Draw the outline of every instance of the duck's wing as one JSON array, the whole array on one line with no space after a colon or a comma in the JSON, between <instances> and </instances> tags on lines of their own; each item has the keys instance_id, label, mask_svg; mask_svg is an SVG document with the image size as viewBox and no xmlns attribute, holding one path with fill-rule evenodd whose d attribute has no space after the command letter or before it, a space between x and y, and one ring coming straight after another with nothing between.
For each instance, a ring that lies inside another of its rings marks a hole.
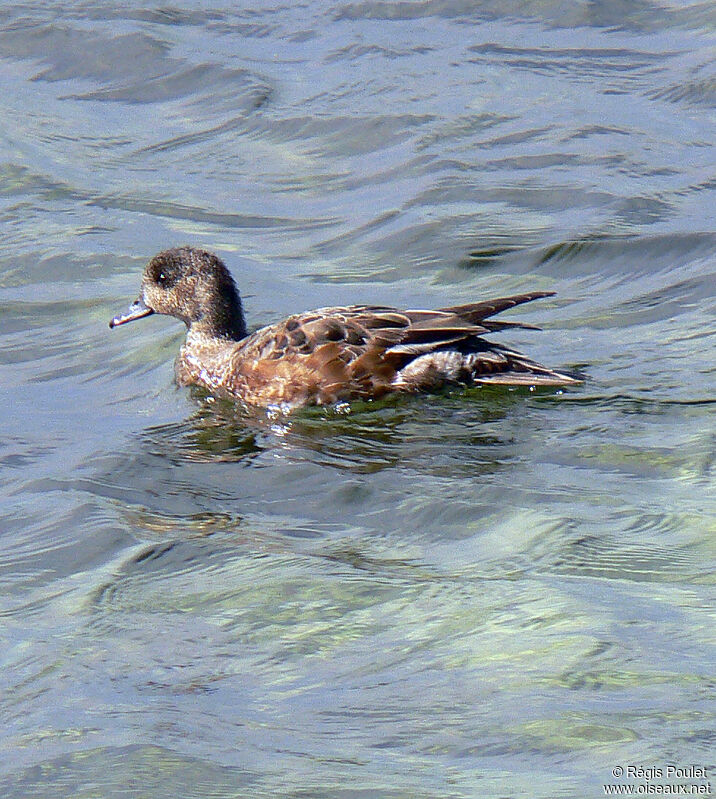
<instances>
[{"instance_id":1,"label":"duck's wing","mask_svg":"<svg viewBox=\"0 0 716 799\"><path fill-rule=\"evenodd\" d=\"M577 381L542 366L520 354L485 340L483 335L509 327L533 327L522 323L494 322L489 317L522 303L552 295L547 292L533 292L476 303L433 310L400 310L392 307L368 305L324 308L296 315L258 331L240 343L234 355L236 374L252 371L248 383L273 397L256 401L326 404L349 398L374 398L396 388L423 390L437 387L446 382L486 382L521 385L525 383L559 385ZM422 360L431 379L422 375L408 384L401 380L401 372L408 366L419 375L419 358L434 354L432 361ZM454 369L439 372L448 355L463 359L458 378ZM236 392L246 395L245 387Z\"/></svg>"},{"instance_id":2,"label":"duck's wing","mask_svg":"<svg viewBox=\"0 0 716 799\"><path fill-rule=\"evenodd\" d=\"M279 323L258 331L246 341L242 348L244 355L262 360L280 360L302 358L310 358L312 364L323 363L331 352L331 357L337 357L346 365L359 361L375 359L385 360L392 365L404 361L405 357L444 348L489 332L491 328L478 324L474 324L450 311L436 310L401 310L386 306L365 306L331 307L292 316Z\"/></svg>"},{"instance_id":3,"label":"duck's wing","mask_svg":"<svg viewBox=\"0 0 716 799\"><path fill-rule=\"evenodd\" d=\"M385 358L408 357L400 366L395 382L408 390L425 390L445 382L477 383L482 384L562 386L578 384L579 380L551 369L514 350L483 338L487 334L511 328L539 330L535 325L514 321L495 321L489 317L521 304L546 297L554 296L554 292L531 292L467 304L442 308L435 311L405 311L413 321L407 334L400 342L386 349Z\"/></svg>"},{"instance_id":4,"label":"duck's wing","mask_svg":"<svg viewBox=\"0 0 716 799\"><path fill-rule=\"evenodd\" d=\"M396 374L396 365L384 356L389 347L401 341L412 324L410 318L396 309L384 306L352 306L324 308L294 315L273 325L260 329L237 345L233 357L231 390L254 404L285 403L290 405L313 404L328 404L347 399L378 397L387 392Z\"/></svg>"}]
</instances>

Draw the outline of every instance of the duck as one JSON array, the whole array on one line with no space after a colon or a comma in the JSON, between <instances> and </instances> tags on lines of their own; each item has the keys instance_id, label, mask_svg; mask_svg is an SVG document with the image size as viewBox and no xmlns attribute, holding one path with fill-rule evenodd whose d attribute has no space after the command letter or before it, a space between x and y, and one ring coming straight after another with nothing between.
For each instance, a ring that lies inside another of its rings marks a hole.
<instances>
[{"instance_id":1,"label":"duck","mask_svg":"<svg viewBox=\"0 0 716 799\"><path fill-rule=\"evenodd\" d=\"M188 246L166 249L150 259L142 275L140 296L125 313L117 315L108 323L112 329L154 314L166 314L184 322L188 331L175 364L176 382L181 386L199 385L212 394L240 401L246 406L277 407L288 412L307 405L323 406L374 400L395 393L411 394L436 392L451 386L487 385L568 387L582 381L562 372L555 371L506 346L489 341L483 336L512 328L539 330L534 325L517 321L493 320L494 316L515 306L555 295L550 291L536 291L430 310L405 310L383 305L353 305L300 312L250 333L247 327L241 298L229 269L215 253Z\"/></svg>"}]
</instances>

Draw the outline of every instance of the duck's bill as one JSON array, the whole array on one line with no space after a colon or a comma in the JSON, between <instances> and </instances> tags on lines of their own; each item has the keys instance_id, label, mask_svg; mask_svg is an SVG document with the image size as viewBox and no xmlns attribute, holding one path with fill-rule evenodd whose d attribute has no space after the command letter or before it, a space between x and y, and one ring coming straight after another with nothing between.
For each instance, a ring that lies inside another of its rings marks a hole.
<instances>
[{"instance_id":1,"label":"duck's bill","mask_svg":"<svg viewBox=\"0 0 716 799\"><path fill-rule=\"evenodd\" d=\"M142 299L138 299L130 306L126 313L115 316L109 323L109 327L112 328L152 314L155 312L145 305Z\"/></svg>"}]
</instances>

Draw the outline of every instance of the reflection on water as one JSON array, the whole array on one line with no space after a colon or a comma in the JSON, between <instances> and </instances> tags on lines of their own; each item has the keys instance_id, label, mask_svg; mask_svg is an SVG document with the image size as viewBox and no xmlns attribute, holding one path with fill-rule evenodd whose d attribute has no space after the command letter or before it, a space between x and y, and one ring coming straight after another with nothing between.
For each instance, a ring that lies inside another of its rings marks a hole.
<instances>
[{"instance_id":1,"label":"reflection on water","mask_svg":"<svg viewBox=\"0 0 716 799\"><path fill-rule=\"evenodd\" d=\"M242 8L190 3L155 9L108 2L0 8L0 70L3 79L0 174L0 384L4 397L0 434L0 629L1 795L9 797L164 796L373 798L596 795L616 764L707 765L713 750L713 463L713 126L712 5L706 4L503 2L361 2ZM260 414L172 385L172 364L184 332L175 321L155 317L109 336L106 320L136 294L142 266L152 253L184 242L217 250L232 268L254 327L300 309L355 302L435 307L525 290L556 290L557 296L524 316L545 330L502 333L501 338L540 361L583 373L585 385L561 392L485 388L281 416Z\"/></svg>"}]
</instances>

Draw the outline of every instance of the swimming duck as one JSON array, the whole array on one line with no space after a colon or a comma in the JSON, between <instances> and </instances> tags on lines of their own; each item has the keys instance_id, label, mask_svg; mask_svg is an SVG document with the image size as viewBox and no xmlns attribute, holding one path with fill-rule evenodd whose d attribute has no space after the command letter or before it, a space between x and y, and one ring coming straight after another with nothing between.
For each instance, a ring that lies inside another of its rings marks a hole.
<instances>
[{"instance_id":1,"label":"swimming duck","mask_svg":"<svg viewBox=\"0 0 716 799\"><path fill-rule=\"evenodd\" d=\"M344 401L374 399L392 392L429 392L451 385L483 384L567 386L580 381L548 368L507 347L487 341L481 336L510 328L539 329L516 321L493 321L491 317L514 306L555 294L539 291L433 310L401 310L386 306L360 305L324 308L300 313L248 334L241 299L228 269L214 253L187 246L162 251L151 259L144 270L140 295L127 312L110 320L110 329L155 313L171 315L186 323L188 332L176 362L176 381L181 385L199 384L215 394L236 398L251 406L278 406L286 410L306 405L326 405Z\"/></svg>"}]
</instances>

